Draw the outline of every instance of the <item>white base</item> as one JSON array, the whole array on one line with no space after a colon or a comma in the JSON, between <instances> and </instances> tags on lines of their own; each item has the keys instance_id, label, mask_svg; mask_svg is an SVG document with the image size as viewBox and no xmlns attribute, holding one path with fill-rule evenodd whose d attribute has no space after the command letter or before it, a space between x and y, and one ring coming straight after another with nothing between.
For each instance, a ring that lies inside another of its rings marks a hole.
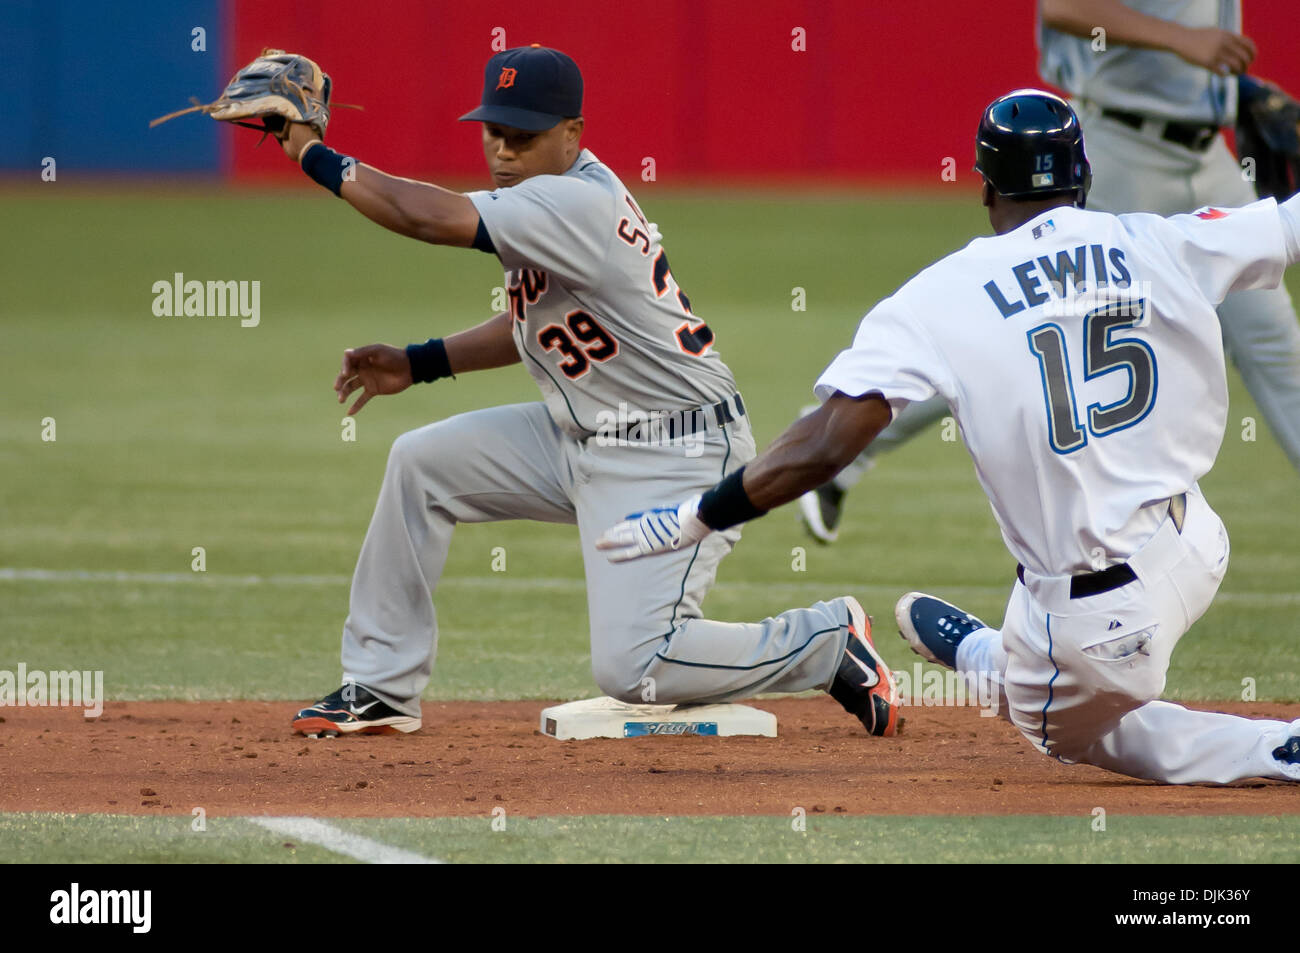
<instances>
[{"instance_id":1,"label":"white base","mask_svg":"<svg viewBox=\"0 0 1300 953\"><path fill-rule=\"evenodd\" d=\"M635 705L623 703L609 697L600 697L557 705L543 710L540 719L540 733L561 740L596 738L622 738L655 735L756 736L777 737L776 715L744 705L734 704L689 705Z\"/></svg>"}]
</instances>

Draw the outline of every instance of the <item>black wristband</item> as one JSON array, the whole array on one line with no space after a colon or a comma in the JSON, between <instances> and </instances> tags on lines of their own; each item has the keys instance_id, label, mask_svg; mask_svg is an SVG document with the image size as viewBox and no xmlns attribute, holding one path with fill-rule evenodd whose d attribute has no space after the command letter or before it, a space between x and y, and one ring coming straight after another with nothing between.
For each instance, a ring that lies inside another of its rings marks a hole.
<instances>
[{"instance_id":1,"label":"black wristband","mask_svg":"<svg viewBox=\"0 0 1300 953\"><path fill-rule=\"evenodd\" d=\"M453 377L443 339L429 339L425 344L410 344L404 349L410 362L412 378L414 383L431 382L440 378Z\"/></svg>"},{"instance_id":2,"label":"black wristband","mask_svg":"<svg viewBox=\"0 0 1300 953\"><path fill-rule=\"evenodd\" d=\"M767 512L754 506L743 487L743 466L703 494L698 509L698 517L713 530L724 530L734 525L760 517Z\"/></svg>"},{"instance_id":3,"label":"black wristband","mask_svg":"<svg viewBox=\"0 0 1300 953\"><path fill-rule=\"evenodd\" d=\"M355 160L329 148L318 140L306 146L300 158L300 163L304 172L316 182L341 197L340 192L344 177L345 169L350 165L355 167ZM318 143L322 148L314 148Z\"/></svg>"}]
</instances>

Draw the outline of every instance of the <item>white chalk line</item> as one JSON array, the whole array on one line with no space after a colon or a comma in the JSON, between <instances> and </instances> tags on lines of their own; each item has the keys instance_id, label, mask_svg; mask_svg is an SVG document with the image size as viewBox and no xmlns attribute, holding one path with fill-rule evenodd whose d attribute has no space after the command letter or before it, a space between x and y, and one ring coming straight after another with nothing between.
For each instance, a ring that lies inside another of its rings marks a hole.
<instances>
[{"instance_id":1,"label":"white chalk line","mask_svg":"<svg viewBox=\"0 0 1300 953\"><path fill-rule=\"evenodd\" d=\"M228 586L335 587L350 585L352 577L338 574L301 574L243 575L208 572L167 572L64 570L0 567L0 582L101 583ZM826 580L811 577L802 582L756 581L728 581L716 583L711 592L807 593L868 594L894 598L919 585L875 584ZM473 577L442 577L439 588L526 592L542 590L577 593L586 593L584 580L571 578L519 576L506 573L491 573ZM1270 608L1300 605L1300 592L1220 592L1215 599L1216 603L1253 608ZM954 598L967 597L1006 599L1011 586L943 585L936 594Z\"/></svg>"},{"instance_id":2,"label":"white chalk line","mask_svg":"<svg viewBox=\"0 0 1300 953\"><path fill-rule=\"evenodd\" d=\"M440 864L445 862L386 844L360 835L348 832L316 818L282 816L278 817L248 817L248 821L278 834L315 845L362 862L376 864Z\"/></svg>"}]
</instances>

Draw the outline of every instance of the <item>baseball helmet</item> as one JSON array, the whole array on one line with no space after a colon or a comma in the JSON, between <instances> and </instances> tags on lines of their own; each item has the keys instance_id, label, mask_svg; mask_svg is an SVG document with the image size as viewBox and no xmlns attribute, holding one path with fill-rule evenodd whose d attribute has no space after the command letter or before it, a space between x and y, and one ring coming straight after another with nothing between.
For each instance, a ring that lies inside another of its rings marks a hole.
<instances>
[{"instance_id":1,"label":"baseball helmet","mask_svg":"<svg viewBox=\"0 0 1300 953\"><path fill-rule=\"evenodd\" d=\"M1078 118L1068 103L1056 95L1038 89L1019 89L994 100L983 112L977 135L975 167L1000 195L1014 199L1041 198L1055 194L1074 193L1078 207L1084 207L1092 177Z\"/></svg>"}]
</instances>

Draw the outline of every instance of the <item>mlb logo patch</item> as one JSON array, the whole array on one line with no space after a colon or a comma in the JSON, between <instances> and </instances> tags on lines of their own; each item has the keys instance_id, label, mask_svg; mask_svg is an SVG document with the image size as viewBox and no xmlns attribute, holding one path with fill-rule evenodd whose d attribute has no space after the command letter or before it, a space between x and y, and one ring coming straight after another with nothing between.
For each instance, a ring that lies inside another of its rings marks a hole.
<instances>
[{"instance_id":1,"label":"mlb logo patch","mask_svg":"<svg viewBox=\"0 0 1300 953\"><path fill-rule=\"evenodd\" d=\"M1032 238L1039 239L1047 235L1054 233L1056 229L1053 220L1050 219L1037 226L1032 230Z\"/></svg>"},{"instance_id":2,"label":"mlb logo patch","mask_svg":"<svg viewBox=\"0 0 1300 953\"><path fill-rule=\"evenodd\" d=\"M1050 187L1054 186L1054 175L1051 173L1037 173L1032 176L1031 181L1032 187L1036 189Z\"/></svg>"}]
</instances>

